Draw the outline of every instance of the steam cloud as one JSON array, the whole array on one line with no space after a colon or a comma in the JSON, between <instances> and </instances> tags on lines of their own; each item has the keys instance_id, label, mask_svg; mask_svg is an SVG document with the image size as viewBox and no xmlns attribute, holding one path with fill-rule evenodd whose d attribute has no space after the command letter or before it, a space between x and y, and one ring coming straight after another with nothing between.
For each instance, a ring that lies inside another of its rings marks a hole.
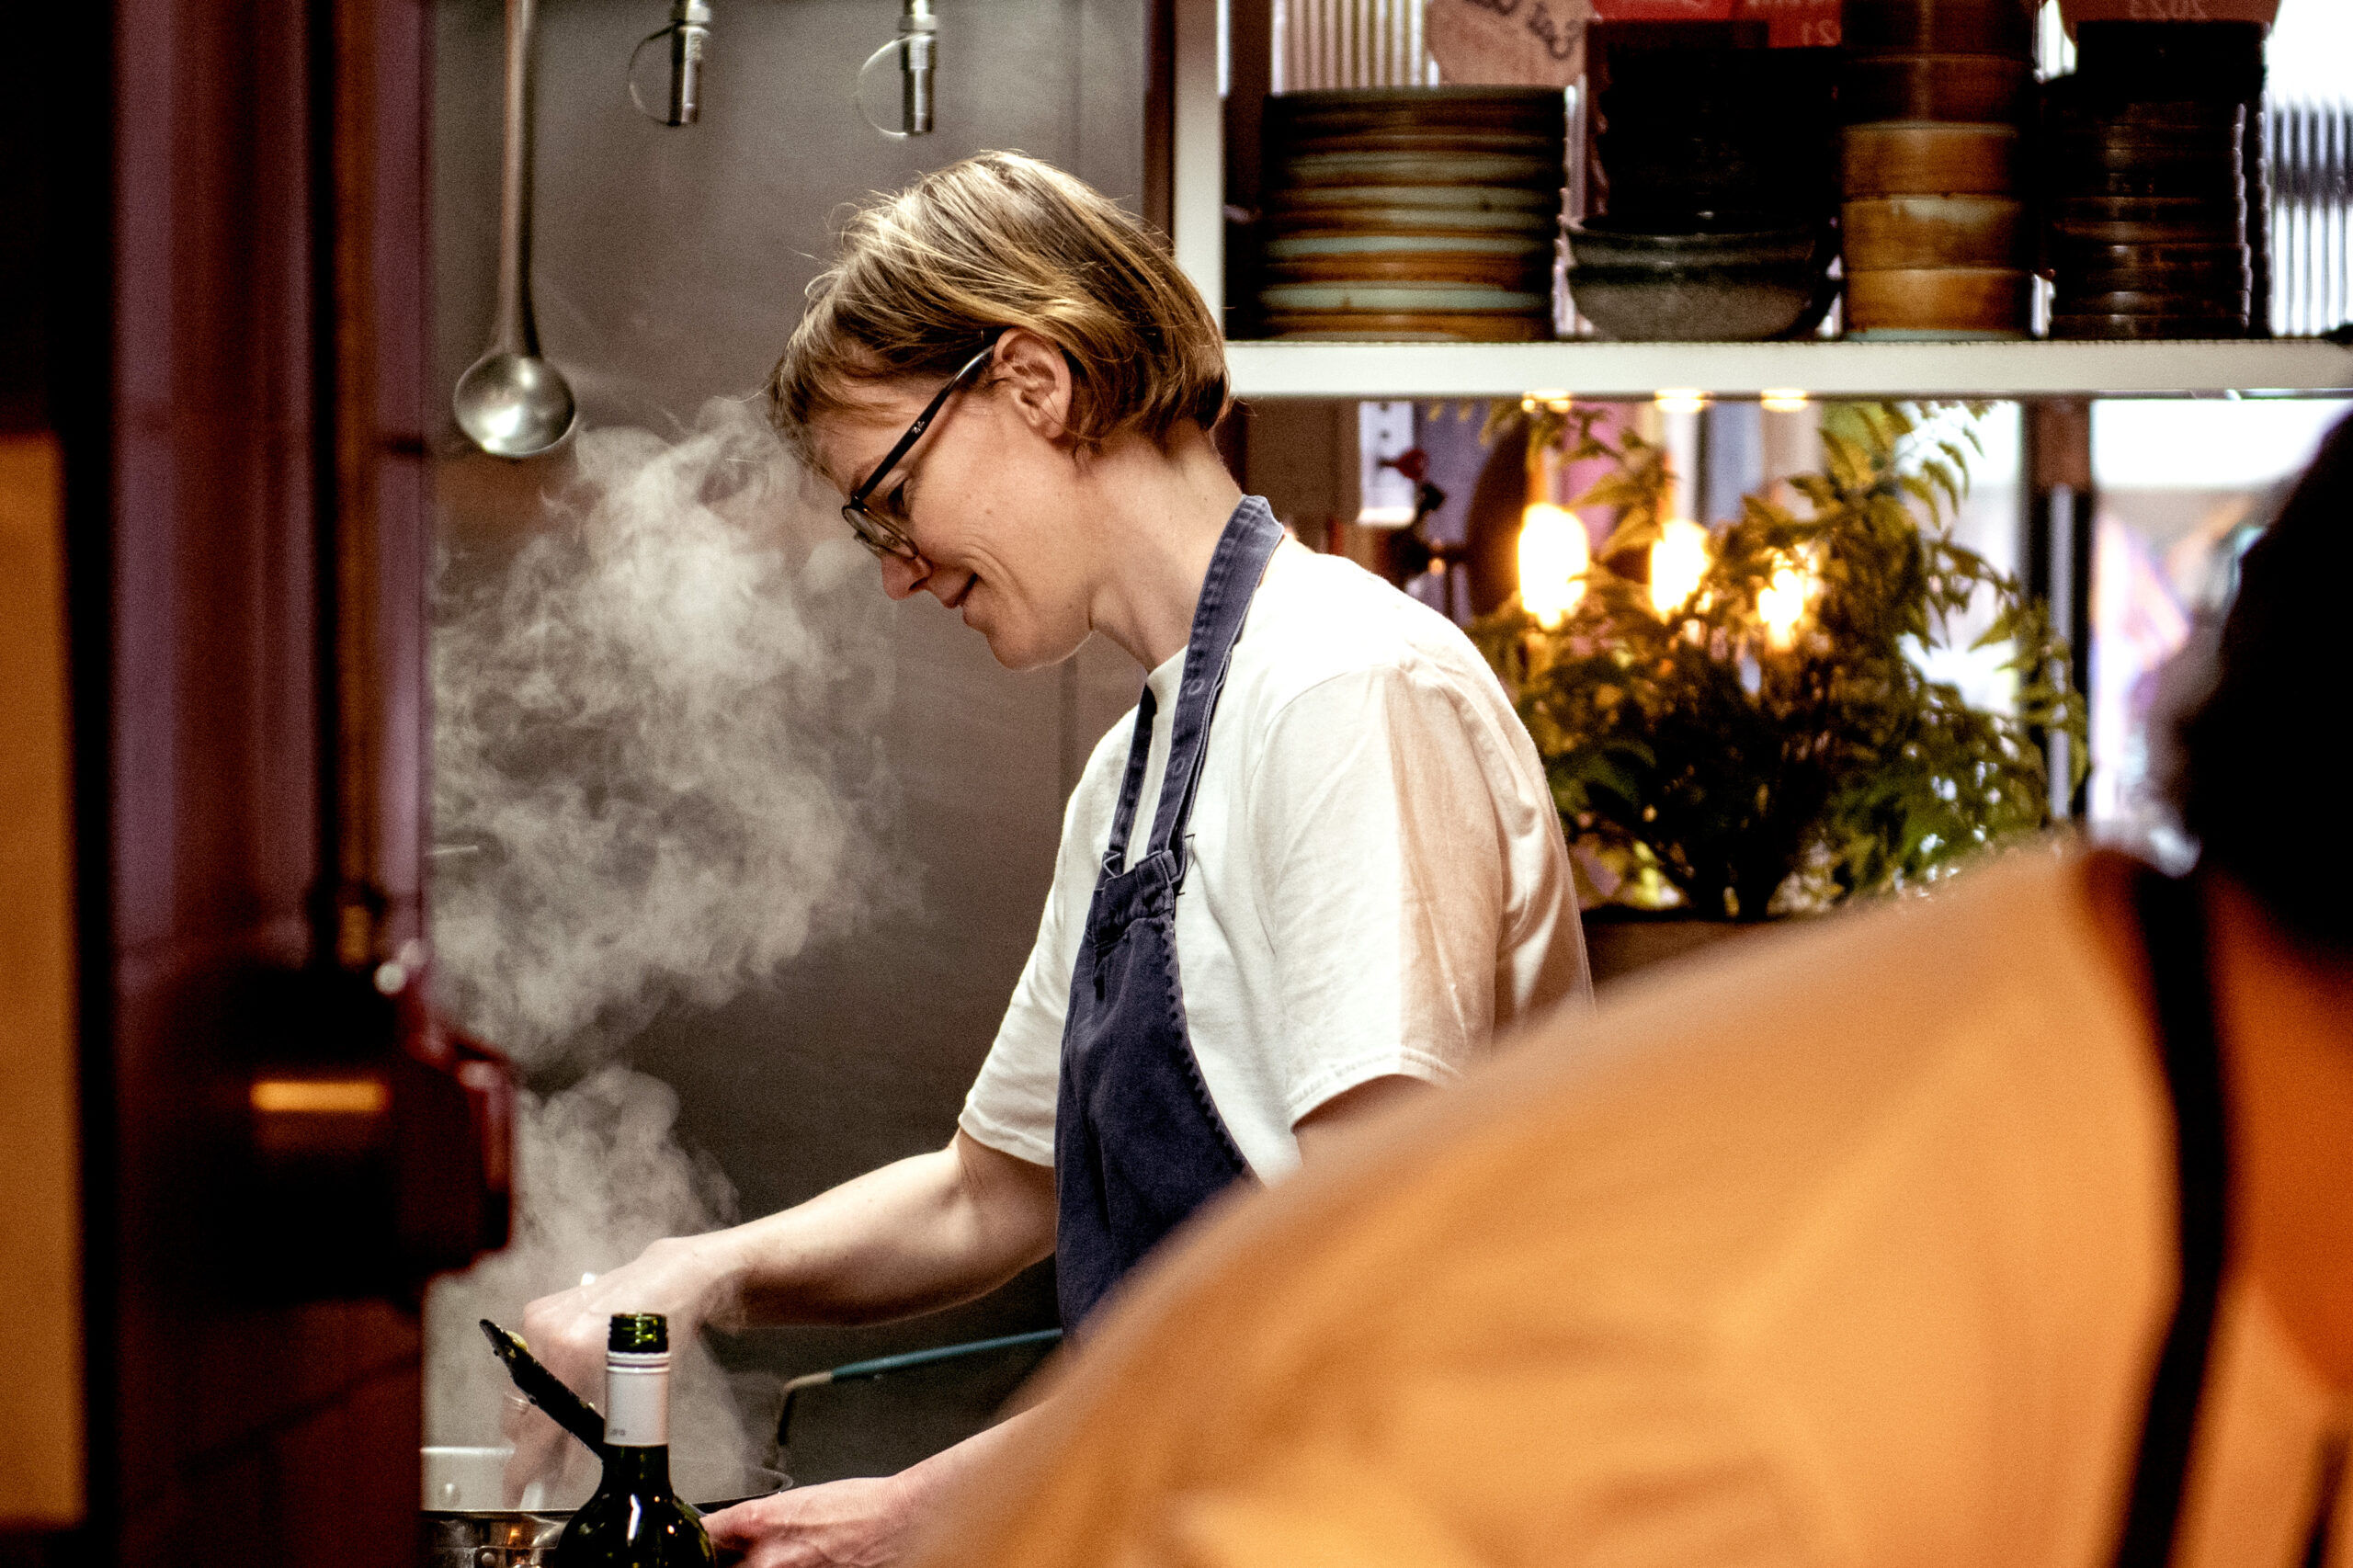
<instances>
[{"instance_id":1,"label":"steam cloud","mask_svg":"<svg viewBox=\"0 0 2353 1568\"><path fill-rule=\"evenodd\" d=\"M511 1249L435 1288L427 1307L427 1434L433 1444L495 1445L506 1385L473 1325L483 1315L515 1325L527 1301L626 1263L655 1237L700 1232L734 1220L734 1192L712 1163L688 1155L673 1135L678 1101L666 1085L612 1063L630 1040L665 1007L717 1006L821 937L845 930L894 878L875 830L889 799L876 723L889 697L886 611L866 562L775 437L743 403L717 399L678 440L625 427L585 434L543 527L496 573L461 558L442 562L432 662L436 718L434 971L440 1002L458 1022L538 1074L577 1082L518 1106L516 1238ZM680 1345L673 1378L673 1448L682 1487L718 1486L767 1451L763 1426L700 1345Z\"/></svg>"},{"instance_id":2,"label":"steam cloud","mask_svg":"<svg viewBox=\"0 0 2353 1568\"><path fill-rule=\"evenodd\" d=\"M658 1237L699 1232L735 1219L734 1189L708 1156L689 1156L674 1136L678 1100L666 1085L613 1064L551 1097L524 1095L518 1107L517 1172L522 1196L512 1245L463 1275L438 1282L428 1298L426 1326L428 1345L426 1430L430 1443L495 1446L508 1385L475 1326L485 1316L517 1328L528 1301L577 1284L584 1273L617 1268ZM748 1468L766 1464L780 1392L772 1380L725 1374L699 1338L675 1345L671 1389L674 1478L687 1497L704 1501L739 1494ZM594 1486L597 1468L585 1450L567 1444L568 1465L548 1498L549 1506L575 1506Z\"/></svg>"},{"instance_id":3,"label":"steam cloud","mask_svg":"<svg viewBox=\"0 0 2353 1568\"><path fill-rule=\"evenodd\" d=\"M434 639L437 984L457 1018L527 1066L594 1062L673 1001L714 1006L856 915L859 890L881 880L872 815L884 781L874 733L889 694L882 610L863 554L811 497L799 468L742 403L715 399L678 442L631 428L590 432L578 442L574 483L552 502L556 523L524 547L499 580L450 593ZM824 542L808 547L822 515Z\"/></svg>"}]
</instances>

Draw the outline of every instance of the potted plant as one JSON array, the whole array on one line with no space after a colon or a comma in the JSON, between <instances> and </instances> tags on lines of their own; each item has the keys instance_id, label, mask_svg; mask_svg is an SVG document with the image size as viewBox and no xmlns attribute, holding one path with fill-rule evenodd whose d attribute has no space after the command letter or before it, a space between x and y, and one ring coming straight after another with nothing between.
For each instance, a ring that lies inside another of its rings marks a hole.
<instances>
[{"instance_id":1,"label":"potted plant","mask_svg":"<svg viewBox=\"0 0 2353 1568\"><path fill-rule=\"evenodd\" d=\"M1824 471L1787 481L1800 507L1752 494L1738 517L1708 528L1661 514L1669 479L1662 449L1633 433L1600 434L1600 409L1536 410L1531 441L1561 444L1567 462L1608 459L1610 470L1571 506L1614 508L1615 527L1585 569L1541 586L1528 573L1543 518L1531 507L1519 595L1473 626L1473 636L1509 689L1543 759L1589 900L1654 915L1744 923L1827 909L1851 897L1929 884L1973 853L2049 825L2051 791L2040 735L2063 731L2079 776L2086 757L2084 699L2069 686L2067 648L2017 582L1949 536L1968 480L1969 420L1983 405L1844 404L1824 415ZM1924 653L1950 643L1973 609L1985 621L1972 646L1995 650L2016 689L2006 707L1978 707L1924 670Z\"/></svg>"}]
</instances>

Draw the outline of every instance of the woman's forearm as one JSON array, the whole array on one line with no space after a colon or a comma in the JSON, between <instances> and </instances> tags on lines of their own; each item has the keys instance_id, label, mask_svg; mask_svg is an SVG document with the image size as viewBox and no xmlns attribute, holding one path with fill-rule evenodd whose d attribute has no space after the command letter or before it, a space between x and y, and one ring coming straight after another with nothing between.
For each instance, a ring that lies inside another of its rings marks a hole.
<instances>
[{"instance_id":1,"label":"woman's forearm","mask_svg":"<svg viewBox=\"0 0 2353 1568\"><path fill-rule=\"evenodd\" d=\"M718 1324L869 1322L935 1310L983 1293L1052 1251L1054 1203L1051 1172L980 1145L960 1133L951 1146L881 1167L775 1215L680 1244L699 1252L707 1313Z\"/></svg>"},{"instance_id":2,"label":"woman's forearm","mask_svg":"<svg viewBox=\"0 0 2353 1568\"><path fill-rule=\"evenodd\" d=\"M631 1263L529 1304L523 1314L526 1337L543 1361L576 1391L599 1387L608 1321L614 1312L660 1312L671 1316L674 1338L688 1338L703 1324L857 1322L909 1314L977 1296L1052 1250L1055 1215L1052 1172L974 1143L961 1133L949 1148L886 1166L785 1211L727 1231L656 1242ZM561 1440L552 1425L532 1417L517 1421L517 1473L534 1474Z\"/></svg>"}]
</instances>

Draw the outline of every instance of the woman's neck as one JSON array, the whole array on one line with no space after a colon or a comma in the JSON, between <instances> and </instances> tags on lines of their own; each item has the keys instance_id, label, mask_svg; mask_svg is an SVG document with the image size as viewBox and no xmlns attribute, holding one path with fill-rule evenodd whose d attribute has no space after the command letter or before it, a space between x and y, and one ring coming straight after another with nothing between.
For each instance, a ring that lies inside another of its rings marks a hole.
<instances>
[{"instance_id":1,"label":"woman's neck","mask_svg":"<svg viewBox=\"0 0 2353 1568\"><path fill-rule=\"evenodd\" d=\"M1181 425L1165 449L1139 437L1115 441L1085 460L1085 483L1097 526L1090 531L1107 558L1100 562L1089 605L1089 624L1150 671L1186 648L1202 582L1222 533L1243 495L1208 435L1190 423Z\"/></svg>"}]
</instances>

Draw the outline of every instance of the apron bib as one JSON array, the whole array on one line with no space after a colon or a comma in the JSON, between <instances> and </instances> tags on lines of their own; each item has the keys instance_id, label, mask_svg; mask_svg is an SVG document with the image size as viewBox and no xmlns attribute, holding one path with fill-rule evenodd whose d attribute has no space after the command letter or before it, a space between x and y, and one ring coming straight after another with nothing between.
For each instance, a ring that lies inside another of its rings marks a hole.
<instances>
[{"instance_id":1,"label":"apron bib","mask_svg":"<svg viewBox=\"0 0 2353 1568\"><path fill-rule=\"evenodd\" d=\"M1055 1131L1058 1294L1063 1324L1074 1329L1130 1268L1204 1202L1249 1173L1247 1165L1211 1099L1189 1040L1176 950L1175 913L1189 858L1186 833L1212 715L1247 609L1282 531L1262 499L1246 496L1227 524L1206 575L1186 652L1165 773L1148 843L1131 866L1126 854L1144 778L1157 704L1148 684L1140 700L1126 770L1074 972L1061 1058Z\"/></svg>"}]
</instances>

